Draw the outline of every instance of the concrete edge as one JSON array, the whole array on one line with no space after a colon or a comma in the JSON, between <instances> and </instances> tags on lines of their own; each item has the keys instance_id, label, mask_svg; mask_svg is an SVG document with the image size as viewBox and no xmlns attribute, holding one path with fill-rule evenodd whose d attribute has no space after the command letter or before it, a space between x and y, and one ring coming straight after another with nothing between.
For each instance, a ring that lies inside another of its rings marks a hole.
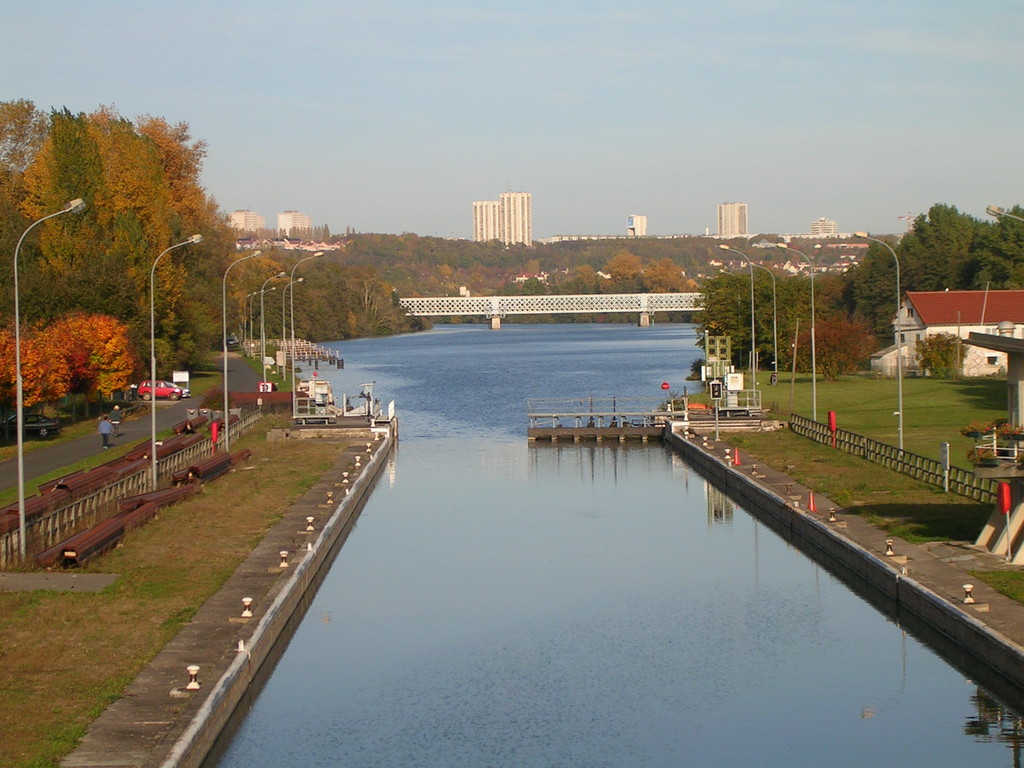
<instances>
[{"instance_id":1,"label":"concrete edge","mask_svg":"<svg viewBox=\"0 0 1024 768\"><path fill-rule=\"evenodd\" d=\"M302 556L257 624L245 645L245 650L240 650L206 696L186 729L172 745L159 765L163 768L196 768L201 765L272 650L285 626L315 580L317 572L333 558L333 545L349 524L378 477L394 444L394 430L389 428L382 440L377 442L370 461L355 480L308 550Z\"/></svg>"},{"instance_id":2,"label":"concrete edge","mask_svg":"<svg viewBox=\"0 0 1024 768\"><path fill-rule=\"evenodd\" d=\"M882 596L894 602L898 609L907 611L965 651L977 662L988 667L1017 687L1024 689L1024 646L1007 637L919 581L904 574L892 564L834 528L799 511L772 490L734 469L712 453L666 429L665 440L668 445L691 461L700 472L743 500L748 501L769 516L792 536L825 553L830 560L841 565Z\"/></svg>"}]
</instances>

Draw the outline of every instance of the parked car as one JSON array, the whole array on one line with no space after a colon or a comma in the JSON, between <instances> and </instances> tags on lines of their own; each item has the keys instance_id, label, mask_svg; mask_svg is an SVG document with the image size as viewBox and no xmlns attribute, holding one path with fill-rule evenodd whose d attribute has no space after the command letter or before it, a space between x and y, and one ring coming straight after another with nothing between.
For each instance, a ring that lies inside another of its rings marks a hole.
<instances>
[{"instance_id":1,"label":"parked car","mask_svg":"<svg viewBox=\"0 0 1024 768\"><path fill-rule=\"evenodd\" d=\"M33 434L43 437L60 432L60 426L58 420L36 413L24 414L23 421L25 434ZM13 431L17 429L17 417L15 413L9 417L7 421L10 429Z\"/></svg>"},{"instance_id":2,"label":"parked car","mask_svg":"<svg viewBox=\"0 0 1024 768\"><path fill-rule=\"evenodd\" d=\"M151 382L148 380L142 382L138 385L137 392L139 397L144 400L149 400L154 397L158 399L163 398L175 400L188 396L182 388L171 382L163 380L156 380L155 386L151 386Z\"/></svg>"}]
</instances>

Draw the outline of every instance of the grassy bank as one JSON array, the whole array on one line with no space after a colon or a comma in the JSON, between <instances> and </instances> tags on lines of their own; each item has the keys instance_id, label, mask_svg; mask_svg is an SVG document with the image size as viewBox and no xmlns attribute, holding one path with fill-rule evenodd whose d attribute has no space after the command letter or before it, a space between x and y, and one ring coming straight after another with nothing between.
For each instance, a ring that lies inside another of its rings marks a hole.
<instances>
[{"instance_id":1,"label":"grassy bank","mask_svg":"<svg viewBox=\"0 0 1024 768\"><path fill-rule=\"evenodd\" d=\"M835 500L849 512L859 514L884 531L912 542L937 541L973 542L992 511L992 504L981 504L887 470L879 466L785 431L780 432L729 436L731 442L758 461L787 472L799 482ZM953 380L911 379L904 380L904 449L938 460L940 443L949 441L951 463L970 469L966 454L976 441L961 435L958 429L974 421L987 421L1006 416L1006 380L986 379ZM817 384L818 421L826 422L828 410L836 410L839 427L894 445L898 444L896 381L854 376ZM773 388L764 379L765 402L781 420L793 411L811 417L812 401L810 377L798 377L792 388L788 381ZM977 572L973 574L1011 598L1024 602L1024 573L1016 571Z\"/></svg>"},{"instance_id":2,"label":"grassy bank","mask_svg":"<svg viewBox=\"0 0 1024 768\"><path fill-rule=\"evenodd\" d=\"M946 380L914 378L903 381L904 448L908 451L938 460L941 442L950 442L952 463L970 469L966 454L975 441L961 435L958 429L974 421L990 421L1007 415L1006 378ZM836 411L838 426L892 445L898 445L897 385L894 380L859 375L842 377L836 382L817 382L817 421L826 422L829 411ZM788 375L780 375L780 383L773 387L768 384L768 376L763 374L758 377L764 404L777 418L785 419L794 412L807 417L813 417L813 390L810 375L798 375L792 385Z\"/></svg>"},{"instance_id":3,"label":"grassy bank","mask_svg":"<svg viewBox=\"0 0 1024 768\"><path fill-rule=\"evenodd\" d=\"M56 766L84 732L85 728L223 583L294 500L319 479L344 448L344 444L327 441L264 441L265 432L274 422L265 418L258 428L237 443L253 449L252 470L227 475L209 484L197 498L164 510L158 518L126 539L123 545L88 566L85 571L119 574L116 583L100 593L0 592L0 664L5 672L0 678L0 764L22 768Z\"/></svg>"}]
</instances>

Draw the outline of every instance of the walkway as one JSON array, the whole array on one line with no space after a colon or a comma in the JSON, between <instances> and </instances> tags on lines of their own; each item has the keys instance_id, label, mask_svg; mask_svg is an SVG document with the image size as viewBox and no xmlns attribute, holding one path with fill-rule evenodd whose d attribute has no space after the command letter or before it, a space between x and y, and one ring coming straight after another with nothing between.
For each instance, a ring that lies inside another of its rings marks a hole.
<instances>
[{"instance_id":1,"label":"walkway","mask_svg":"<svg viewBox=\"0 0 1024 768\"><path fill-rule=\"evenodd\" d=\"M76 439L61 441L25 453L25 478L31 492L26 491L28 495L35 495L35 487L28 481L60 470L102 451L102 441L97 432ZM257 373L238 353L228 352L229 385L232 391L247 392L257 392L259 379ZM147 404L143 402L142 407L130 418L121 424L121 438L115 439L114 444L140 442L150 435L150 425ZM175 402L157 400L157 430L167 429L185 418L187 409L198 407L198 400L182 400ZM0 491L15 487L17 483L17 459L13 458L0 463ZM217 357L217 365L221 366L221 358Z\"/></svg>"}]
</instances>

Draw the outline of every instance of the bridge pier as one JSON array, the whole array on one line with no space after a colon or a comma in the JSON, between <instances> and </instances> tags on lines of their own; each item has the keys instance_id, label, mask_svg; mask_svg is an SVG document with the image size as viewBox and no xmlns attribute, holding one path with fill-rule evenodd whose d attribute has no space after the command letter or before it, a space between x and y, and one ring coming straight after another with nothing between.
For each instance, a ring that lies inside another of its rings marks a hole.
<instances>
[{"instance_id":1,"label":"bridge pier","mask_svg":"<svg viewBox=\"0 0 1024 768\"><path fill-rule=\"evenodd\" d=\"M501 317L498 315L492 315L490 318L490 325L492 330L499 330L501 327Z\"/></svg>"},{"instance_id":2,"label":"bridge pier","mask_svg":"<svg viewBox=\"0 0 1024 768\"><path fill-rule=\"evenodd\" d=\"M639 327L649 327L651 323L651 314L648 312L641 312L639 316Z\"/></svg>"}]
</instances>

